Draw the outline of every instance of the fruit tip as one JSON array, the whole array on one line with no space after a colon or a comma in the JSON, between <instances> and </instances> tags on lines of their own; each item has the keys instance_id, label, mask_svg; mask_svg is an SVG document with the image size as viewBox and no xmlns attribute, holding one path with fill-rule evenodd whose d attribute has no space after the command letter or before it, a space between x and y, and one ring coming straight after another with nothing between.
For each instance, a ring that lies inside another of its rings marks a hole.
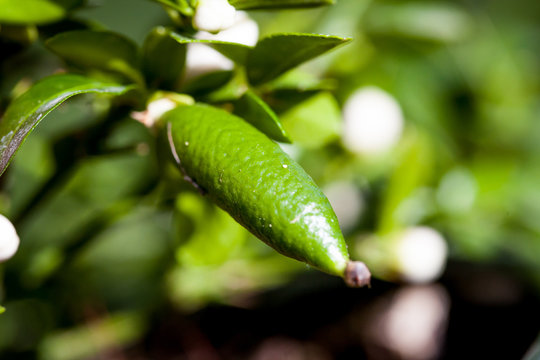
<instances>
[{"instance_id":1,"label":"fruit tip","mask_svg":"<svg viewBox=\"0 0 540 360\"><path fill-rule=\"evenodd\" d=\"M366 286L370 287L371 279L371 274L367 266L363 262L355 261L348 261L347 265L345 270L344 279L347 285L351 287L361 287Z\"/></svg>"}]
</instances>

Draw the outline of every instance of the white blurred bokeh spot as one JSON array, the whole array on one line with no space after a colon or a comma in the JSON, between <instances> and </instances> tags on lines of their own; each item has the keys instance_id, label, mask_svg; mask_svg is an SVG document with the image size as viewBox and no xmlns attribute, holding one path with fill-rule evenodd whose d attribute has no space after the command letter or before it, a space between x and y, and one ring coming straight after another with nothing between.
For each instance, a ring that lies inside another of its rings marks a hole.
<instances>
[{"instance_id":1,"label":"white blurred bokeh spot","mask_svg":"<svg viewBox=\"0 0 540 360\"><path fill-rule=\"evenodd\" d=\"M19 238L13 225L6 217L0 214L0 261L4 261L10 259L16 252L19 246Z\"/></svg>"},{"instance_id":2,"label":"white blurred bokeh spot","mask_svg":"<svg viewBox=\"0 0 540 360\"><path fill-rule=\"evenodd\" d=\"M358 155L369 156L381 154L391 149L400 139L403 131L404 123L404 119L400 105L390 94L377 87L372 86L368 86L356 90L346 101L343 108L344 127L343 138L343 144L350 151Z\"/></svg>"}]
</instances>

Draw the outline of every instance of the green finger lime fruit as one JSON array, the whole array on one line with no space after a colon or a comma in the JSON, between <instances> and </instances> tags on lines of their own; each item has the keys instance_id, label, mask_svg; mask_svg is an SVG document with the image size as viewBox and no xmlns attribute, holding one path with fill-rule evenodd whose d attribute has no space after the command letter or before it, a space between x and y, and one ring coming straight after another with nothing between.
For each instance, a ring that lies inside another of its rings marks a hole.
<instances>
[{"instance_id":1,"label":"green finger lime fruit","mask_svg":"<svg viewBox=\"0 0 540 360\"><path fill-rule=\"evenodd\" d=\"M327 273L343 277L349 286L360 286L369 284L370 272L363 263L350 261L345 242L339 227L338 220L327 199L308 174L275 143L242 119L216 108L202 105L178 107L164 115L163 120L167 125L169 140L175 158L186 178L253 234L282 254L304 262Z\"/></svg>"}]
</instances>

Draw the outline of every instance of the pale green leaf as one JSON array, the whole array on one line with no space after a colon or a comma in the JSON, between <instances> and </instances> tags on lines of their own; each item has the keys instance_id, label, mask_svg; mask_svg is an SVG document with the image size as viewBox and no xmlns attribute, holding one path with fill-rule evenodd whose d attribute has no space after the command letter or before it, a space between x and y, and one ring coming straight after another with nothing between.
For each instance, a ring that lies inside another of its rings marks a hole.
<instances>
[{"instance_id":1,"label":"pale green leaf","mask_svg":"<svg viewBox=\"0 0 540 360\"><path fill-rule=\"evenodd\" d=\"M338 103L330 93L326 92L321 92L289 110L281 116L284 127L291 137L293 141L307 148L313 148L320 147L338 138L341 134L342 126L341 112Z\"/></svg>"},{"instance_id":2,"label":"pale green leaf","mask_svg":"<svg viewBox=\"0 0 540 360\"><path fill-rule=\"evenodd\" d=\"M49 1L43 0L0 0L0 23L24 25L29 24L44 24L53 22L59 20L65 16L65 9L59 5Z\"/></svg>"}]
</instances>

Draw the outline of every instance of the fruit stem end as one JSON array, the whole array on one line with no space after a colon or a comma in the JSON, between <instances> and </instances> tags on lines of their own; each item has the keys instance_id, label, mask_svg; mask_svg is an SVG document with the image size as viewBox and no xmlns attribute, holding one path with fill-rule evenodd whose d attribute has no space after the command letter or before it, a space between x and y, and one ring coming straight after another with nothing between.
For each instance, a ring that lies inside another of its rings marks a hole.
<instances>
[{"instance_id":1,"label":"fruit stem end","mask_svg":"<svg viewBox=\"0 0 540 360\"><path fill-rule=\"evenodd\" d=\"M356 261L348 261L347 265L345 270L344 279L347 285L351 287L361 287L366 286L370 287L371 279L371 274L369 270L366 265L362 262Z\"/></svg>"}]
</instances>

